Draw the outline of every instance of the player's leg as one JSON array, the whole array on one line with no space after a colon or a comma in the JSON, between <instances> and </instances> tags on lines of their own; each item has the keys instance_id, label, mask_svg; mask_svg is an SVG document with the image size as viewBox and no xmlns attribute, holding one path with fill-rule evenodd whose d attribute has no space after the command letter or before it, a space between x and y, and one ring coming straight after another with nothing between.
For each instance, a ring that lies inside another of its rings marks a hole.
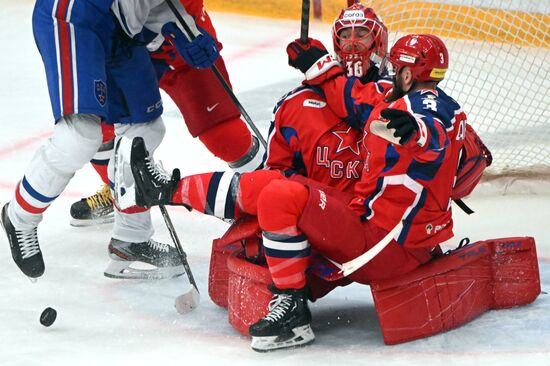
<instances>
[{"instance_id":1,"label":"player's leg","mask_svg":"<svg viewBox=\"0 0 550 366\"><path fill-rule=\"evenodd\" d=\"M274 284L270 287L273 297L266 316L250 326L249 332L252 337L252 348L257 351L267 351L282 348L293 347L311 343L315 338L310 326L311 315L307 302L306 271L309 262L311 247L307 238L297 225L308 198L308 189L302 184L286 180L277 180L269 183L262 191L258 199L258 219L263 232L263 243L267 262Z\"/></svg>"},{"instance_id":2,"label":"player's leg","mask_svg":"<svg viewBox=\"0 0 550 366\"><path fill-rule=\"evenodd\" d=\"M102 138L102 144L92 159L91 164L98 174L103 182L103 186L94 194L72 204L70 211L71 218L71 226L88 226L114 222L113 205L113 201L108 178L108 164L114 152L114 126L106 123L103 120L101 124L103 140Z\"/></svg>"},{"instance_id":3,"label":"player's leg","mask_svg":"<svg viewBox=\"0 0 550 366\"><path fill-rule=\"evenodd\" d=\"M161 88L167 92L179 108L190 133L194 137L198 137L208 150L221 159L227 162L234 171L241 172L252 171L261 166L265 150L256 137L252 136L246 124L241 118L238 110L211 70L207 69L195 69L183 64L177 64L176 69L165 72L160 81ZM220 57L216 62L217 67L228 83L228 76L223 59Z\"/></svg>"},{"instance_id":4,"label":"player's leg","mask_svg":"<svg viewBox=\"0 0 550 366\"><path fill-rule=\"evenodd\" d=\"M225 219L236 219L245 214L257 215L257 198L263 189L270 181L286 179L279 171L261 170L241 174L233 172L211 172L179 178L179 170L175 170L171 176L156 165L146 148L142 139L133 139L131 151L125 153L130 156L132 171L136 184L136 200L139 206L151 207L159 204L170 205L183 205L203 213Z\"/></svg>"},{"instance_id":5,"label":"player's leg","mask_svg":"<svg viewBox=\"0 0 550 366\"><path fill-rule=\"evenodd\" d=\"M115 122L115 133L118 138L123 136L130 139L138 136L143 138L152 151L159 147L165 133L165 127L161 118L162 106L157 80L152 67L148 52L144 46L130 45L131 49L124 48L115 50L113 61L109 64L108 71L111 92L109 96L110 106L108 122ZM109 255L112 260L105 272L106 276L118 278L165 278L184 273L176 249L169 245L155 241L152 237L154 231L149 210L137 207L120 210L115 201L114 224L112 238L109 245ZM115 159L109 164L109 176L111 181L115 182L114 171L118 157L115 153ZM142 262L154 267L148 271L138 262ZM131 179L131 170L128 174Z\"/></svg>"},{"instance_id":6,"label":"player's leg","mask_svg":"<svg viewBox=\"0 0 550 366\"><path fill-rule=\"evenodd\" d=\"M41 0L36 3L33 15L33 29L35 40L44 62L54 117L56 123L52 136L35 154L16 189L15 196L2 210L2 223L8 235L13 258L21 270L29 277L40 277L44 271L44 265L36 233L36 229L42 218L42 214L64 189L76 171L89 161L101 143L100 116L105 116L105 66L106 49L110 49L110 31L113 27L113 20L107 10L103 13L99 10L94 16L94 24L103 29L103 33L97 33L81 22L87 15L82 4L69 3L59 4L53 1ZM67 14L74 14L69 23ZM78 47L84 43L86 47Z\"/></svg>"}]
</instances>

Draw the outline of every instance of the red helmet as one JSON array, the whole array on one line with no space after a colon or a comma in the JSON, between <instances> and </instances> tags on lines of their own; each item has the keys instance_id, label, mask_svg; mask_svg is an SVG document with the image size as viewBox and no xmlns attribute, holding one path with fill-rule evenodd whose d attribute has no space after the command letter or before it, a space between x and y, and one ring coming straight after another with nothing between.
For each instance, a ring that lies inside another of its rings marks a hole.
<instances>
[{"instance_id":1,"label":"red helmet","mask_svg":"<svg viewBox=\"0 0 550 366\"><path fill-rule=\"evenodd\" d=\"M332 32L333 43L335 52L340 61L347 68L349 76L353 75L358 77L363 76L370 67L372 62L379 64L386 55L388 47L388 34L387 29L380 19L375 13L373 9L365 7L364 5L357 3L343 10L333 23ZM343 30L351 28L351 32L342 38Z\"/></svg>"},{"instance_id":2,"label":"red helmet","mask_svg":"<svg viewBox=\"0 0 550 366\"><path fill-rule=\"evenodd\" d=\"M396 74L400 71L401 68L407 66L411 68L413 74L413 78L419 82L443 80L448 66L448 52L446 47L442 40L434 35L426 34L411 34L398 39L390 51L389 61L393 67Z\"/></svg>"}]
</instances>

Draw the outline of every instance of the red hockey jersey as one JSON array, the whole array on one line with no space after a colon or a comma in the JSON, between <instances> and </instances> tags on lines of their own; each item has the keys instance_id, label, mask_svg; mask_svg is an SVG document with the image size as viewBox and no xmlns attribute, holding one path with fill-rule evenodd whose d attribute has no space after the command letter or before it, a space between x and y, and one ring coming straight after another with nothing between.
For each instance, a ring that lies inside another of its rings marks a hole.
<instances>
[{"instance_id":1,"label":"red hockey jersey","mask_svg":"<svg viewBox=\"0 0 550 366\"><path fill-rule=\"evenodd\" d=\"M328 97L321 88L313 86L302 86L285 95L277 104L274 110L274 119L270 127L268 141L267 168L280 170L287 176L298 174L345 192L351 192L355 183L359 181L363 164L360 155L360 147L363 121L367 120L374 106L384 96L384 88L375 83L360 84L364 88L368 88L373 96L369 101L373 104L362 103L353 114L349 113L344 104L336 104L337 94L341 97L341 93L346 84L352 85L358 79L342 77L330 83L339 84L326 88L331 91ZM327 104L327 97L333 98L335 109Z\"/></svg>"},{"instance_id":2,"label":"red hockey jersey","mask_svg":"<svg viewBox=\"0 0 550 366\"><path fill-rule=\"evenodd\" d=\"M355 197L351 204L352 208L364 218L389 231L403 220L404 226L396 240L407 247L432 247L451 238L453 234L452 229L451 194L466 129L466 117L458 103L438 88L434 90L421 90L411 93L388 105L379 104L372 113L365 127L362 148L364 163L361 181L355 187ZM386 107L405 110L415 117L419 126L418 140L409 142L403 146L395 144L372 132L373 121L381 119L380 111Z\"/></svg>"}]
</instances>

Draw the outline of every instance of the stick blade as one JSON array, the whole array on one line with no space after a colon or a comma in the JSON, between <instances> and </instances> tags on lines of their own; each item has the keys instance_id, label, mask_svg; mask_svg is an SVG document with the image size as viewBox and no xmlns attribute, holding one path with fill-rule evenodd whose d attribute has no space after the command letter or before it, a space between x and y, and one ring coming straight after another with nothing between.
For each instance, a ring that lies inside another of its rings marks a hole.
<instances>
[{"instance_id":1,"label":"stick blade","mask_svg":"<svg viewBox=\"0 0 550 366\"><path fill-rule=\"evenodd\" d=\"M179 296L175 300L175 308L179 314L185 314L190 312L195 309L199 305L200 301L200 295L198 291L194 286L190 291Z\"/></svg>"}]
</instances>

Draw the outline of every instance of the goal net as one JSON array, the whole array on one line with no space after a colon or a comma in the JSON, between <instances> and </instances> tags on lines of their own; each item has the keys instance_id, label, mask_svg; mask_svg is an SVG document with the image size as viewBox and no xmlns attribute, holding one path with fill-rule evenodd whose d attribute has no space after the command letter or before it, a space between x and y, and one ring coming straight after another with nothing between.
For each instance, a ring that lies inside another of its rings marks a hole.
<instances>
[{"instance_id":1,"label":"goal net","mask_svg":"<svg viewBox=\"0 0 550 366\"><path fill-rule=\"evenodd\" d=\"M373 7L390 31L390 47L400 35L408 33L433 33L444 39L449 51L450 63L446 78L441 84L442 88L460 103L467 114L469 122L474 126L493 154L493 164L487 172L494 174L508 174L516 172L549 174L550 168L550 0L439 0L429 1L407 0L362 0L363 5Z\"/></svg>"}]
</instances>

